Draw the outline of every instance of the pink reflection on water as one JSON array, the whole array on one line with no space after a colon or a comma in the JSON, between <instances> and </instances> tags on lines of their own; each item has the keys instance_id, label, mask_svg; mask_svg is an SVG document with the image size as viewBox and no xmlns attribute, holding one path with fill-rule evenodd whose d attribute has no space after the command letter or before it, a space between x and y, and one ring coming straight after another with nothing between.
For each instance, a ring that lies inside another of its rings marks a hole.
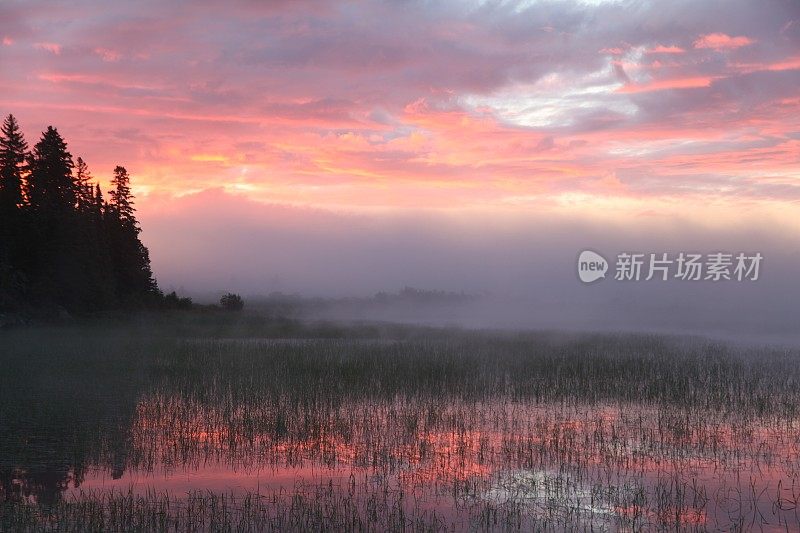
<instances>
[{"instance_id":1,"label":"pink reflection on water","mask_svg":"<svg viewBox=\"0 0 800 533\"><path fill-rule=\"evenodd\" d=\"M795 487L800 469L800 423L764 420L730 421L712 414L684 416L645 406L570 406L526 405L508 402L447 407L433 423L403 427L406 405L352 405L315 422L315 434L301 438L290 420L286 430L276 435L269 422L254 430L247 425L254 414L189 405L177 399L142 400L131 432L132 450L123 475L114 480L104 468L91 468L80 485L69 484L67 497L98 489L142 494L165 491L177 496L191 491L285 493L322 484L348 488L370 483L415 495L414 504L448 512L459 502L471 500L489 501L498 494L517 496L534 507L546 505L549 498L594 500L593 487L601 486L618 491L623 501L638 487L649 496L649 503L614 502L612 498L596 509L582 504L581 510L684 527L703 527L714 524L736 525L742 516L761 515L768 521L797 519L795 509L800 489ZM671 496L683 493L687 500L653 507L659 493ZM360 426L359 409L372 417L369 431ZM269 421L272 414L267 408L254 417ZM477 412L464 422L463 414Z\"/></svg>"},{"instance_id":2,"label":"pink reflection on water","mask_svg":"<svg viewBox=\"0 0 800 533\"><path fill-rule=\"evenodd\" d=\"M317 466L282 468L235 469L223 463L208 464L192 470L149 472L130 470L118 479L113 479L105 469L95 469L87 473L82 483L77 486L73 483L66 491L66 496L97 490L110 490L126 493L131 490L134 494L145 495L149 492L167 492L178 495L194 491L231 492L237 493L258 492L263 494L283 490L290 490L303 483L321 479L339 481L346 480L349 476L341 471Z\"/></svg>"}]
</instances>

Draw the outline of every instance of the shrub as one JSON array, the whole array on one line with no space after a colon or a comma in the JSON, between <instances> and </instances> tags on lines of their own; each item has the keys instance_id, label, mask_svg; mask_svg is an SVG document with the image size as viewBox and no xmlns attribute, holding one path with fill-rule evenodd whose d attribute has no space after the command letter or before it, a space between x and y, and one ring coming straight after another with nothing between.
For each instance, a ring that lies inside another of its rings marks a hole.
<instances>
[{"instance_id":1,"label":"shrub","mask_svg":"<svg viewBox=\"0 0 800 533\"><path fill-rule=\"evenodd\" d=\"M226 310L233 311L238 311L242 310L244 306L244 302L241 296L237 294L232 293L228 293L221 297L220 302L221 307Z\"/></svg>"}]
</instances>

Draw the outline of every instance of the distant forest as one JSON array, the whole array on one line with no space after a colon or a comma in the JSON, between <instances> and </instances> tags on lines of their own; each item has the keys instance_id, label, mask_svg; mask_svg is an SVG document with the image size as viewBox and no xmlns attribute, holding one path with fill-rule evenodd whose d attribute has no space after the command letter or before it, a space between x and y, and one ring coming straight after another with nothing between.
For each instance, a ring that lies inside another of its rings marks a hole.
<instances>
[{"instance_id":1,"label":"distant forest","mask_svg":"<svg viewBox=\"0 0 800 533\"><path fill-rule=\"evenodd\" d=\"M74 159L56 128L48 127L31 151L14 116L9 114L0 128L0 313L64 313L82 315L117 309L191 307L191 300L178 298L174 293L166 296L160 291L151 271L148 251L139 238L140 230L130 186L130 176L123 166L115 166L107 200L82 157Z\"/></svg>"}]
</instances>

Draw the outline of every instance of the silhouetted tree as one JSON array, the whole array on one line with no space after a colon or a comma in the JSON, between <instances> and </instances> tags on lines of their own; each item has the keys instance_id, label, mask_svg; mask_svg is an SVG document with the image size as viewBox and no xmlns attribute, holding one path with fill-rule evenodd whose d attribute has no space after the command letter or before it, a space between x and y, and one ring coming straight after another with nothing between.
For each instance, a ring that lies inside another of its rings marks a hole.
<instances>
[{"instance_id":1,"label":"silhouetted tree","mask_svg":"<svg viewBox=\"0 0 800 533\"><path fill-rule=\"evenodd\" d=\"M93 178L87 164L82 158L78 156L75 167L75 182L77 203L78 227L80 243L75 251L79 254L82 266L85 270L84 274L87 278L83 295L86 308L92 310L105 309L113 306L115 302L115 282L106 233L102 220L102 211L98 213L96 209L96 193L100 193L99 185L95 186L89 181Z\"/></svg>"},{"instance_id":2,"label":"silhouetted tree","mask_svg":"<svg viewBox=\"0 0 800 533\"><path fill-rule=\"evenodd\" d=\"M72 170L74 166L71 154L68 152L66 143L55 128L50 125L43 134L42 138L35 146L30 159L30 176L27 183L27 197L32 211L44 218L49 222L71 212L76 204L76 185L72 175Z\"/></svg>"},{"instance_id":3,"label":"silhouetted tree","mask_svg":"<svg viewBox=\"0 0 800 533\"><path fill-rule=\"evenodd\" d=\"M27 168L26 163L28 147L14 115L8 115L0 129L0 309L13 309L22 302L27 285L23 267L26 262L25 250L26 242L24 233L25 225L22 208L24 202L23 191L23 180Z\"/></svg>"},{"instance_id":4,"label":"silhouetted tree","mask_svg":"<svg viewBox=\"0 0 800 533\"><path fill-rule=\"evenodd\" d=\"M14 115L8 115L0 129L0 212L4 219L9 213L16 212L23 203L23 174L26 169L26 160L28 147Z\"/></svg>"},{"instance_id":5,"label":"silhouetted tree","mask_svg":"<svg viewBox=\"0 0 800 533\"><path fill-rule=\"evenodd\" d=\"M117 284L117 294L125 303L142 303L142 301L157 294L157 287L152 276L148 251L139 238L140 228L136 219L133 198L130 187L130 178L125 167L117 166L114 170L110 200L105 210L105 215L111 259Z\"/></svg>"},{"instance_id":6,"label":"silhouetted tree","mask_svg":"<svg viewBox=\"0 0 800 533\"><path fill-rule=\"evenodd\" d=\"M221 297L220 302L221 307L226 310L233 311L238 311L242 310L244 306L244 302L240 295L232 293L228 293Z\"/></svg>"},{"instance_id":7,"label":"silhouetted tree","mask_svg":"<svg viewBox=\"0 0 800 533\"><path fill-rule=\"evenodd\" d=\"M98 225L98 227L102 226L102 223L105 211L105 204L100 186L100 185L96 183L93 198L93 207L92 214L94 222Z\"/></svg>"},{"instance_id":8,"label":"silhouetted tree","mask_svg":"<svg viewBox=\"0 0 800 533\"><path fill-rule=\"evenodd\" d=\"M61 308L71 312L84 313L121 306L191 307L191 300L163 296L153 279L148 251L139 238L140 228L136 216L128 171L120 165L115 168L108 203L104 202L100 186L94 182L87 163L79 156L74 163L65 141L54 127L48 127L30 153L15 118L9 115L0 129L0 311L17 307L24 301L37 308Z\"/></svg>"},{"instance_id":9,"label":"silhouetted tree","mask_svg":"<svg viewBox=\"0 0 800 533\"><path fill-rule=\"evenodd\" d=\"M134 226L138 231L138 225L135 216L134 204L133 199L136 198L132 195L130 187L130 178L126 169L121 166L116 166L114 170L114 176L111 181L112 187L109 193L110 199L109 203L113 210L115 217L123 224Z\"/></svg>"},{"instance_id":10,"label":"silhouetted tree","mask_svg":"<svg viewBox=\"0 0 800 533\"><path fill-rule=\"evenodd\" d=\"M164 296L162 302L162 307L166 309L183 309L181 310L191 309L193 304L191 298L187 297L179 297L175 291L172 291Z\"/></svg>"},{"instance_id":11,"label":"silhouetted tree","mask_svg":"<svg viewBox=\"0 0 800 533\"><path fill-rule=\"evenodd\" d=\"M69 310L79 310L84 273L76 248L80 245L80 230L77 226L79 219L76 209L76 185L72 175L73 161L65 142L56 129L50 126L43 134L41 139L35 146L29 160L30 172L27 182L26 193L31 222L33 256L31 270L33 295L39 304L55 304Z\"/></svg>"},{"instance_id":12,"label":"silhouetted tree","mask_svg":"<svg viewBox=\"0 0 800 533\"><path fill-rule=\"evenodd\" d=\"M94 186L90 182L92 176L85 161L80 157L78 157L75 166L75 179L77 191L77 209L83 213L90 213L94 205Z\"/></svg>"}]
</instances>

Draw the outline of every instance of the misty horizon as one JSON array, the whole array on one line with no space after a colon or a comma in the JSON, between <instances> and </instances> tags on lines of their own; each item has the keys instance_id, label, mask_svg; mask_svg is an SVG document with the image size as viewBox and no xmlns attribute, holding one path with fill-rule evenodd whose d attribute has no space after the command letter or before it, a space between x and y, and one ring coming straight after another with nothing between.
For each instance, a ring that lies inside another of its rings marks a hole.
<instances>
[{"instance_id":1,"label":"misty horizon","mask_svg":"<svg viewBox=\"0 0 800 533\"><path fill-rule=\"evenodd\" d=\"M185 16L184 6L151 2L138 7L116 4L97 14L92 2L37 3L7 2L0 6L1 107L16 114L28 140L53 123L106 189L115 164L126 166L154 275L162 288L201 298L229 291L255 296L275 292L334 298L396 291L405 286L483 295L499 309L476 315L473 323L519 324L528 327L608 326L792 333L800 306L800 284L795 279L800 263L800 122L800 10L793 0L777 0L766 8L748 1L655 2L628 0L327 3L280 2L263 5L243 0L226 6L204 1ZM620 283L607 280L585 287L575 278L575 256L586 248L612 256L620 252L762 252L763 276L752 284Z\"/></svg>"},{"instance_id":2,"label":"misty horizon","mask_svg":"<svg viewBox=\"0 0 800 533\"><path fill-rule=\"evenodd\" d=\"M679 333L768 338L794 338L800 306L800 285L795 280L800 241L793 232L775 234L775 215L764 213L714 225L686 219L670 219L667 227L661 217L634 213L621 220L600 221L565 216L557 212L498 216L490 212L448 213L425 211L415 214L355 214L303 207L267 206L218 191L208 191L171 202L166 214L143 212L144 229L153 255L154 271L162 287L209 303L224 292L234 291L251 298L277 292L309 298L368 298L379 292L395 293L405 286L480 296L480 304L464 305L447 317L420 312L421 321L476 327L645 330ZM579 281L576 269L577 254L584 249L595 249L611 259L622 250L652 253L690 251L761 252L764 257L760 279L751 282L615 281L612 276L588 286ZM181 240L181 236L195 232L204 236L202 242ZM207 215L201 223L190 215L200 209ZM213 261L206 260L205 249L219 250ZM404 318L398 313L387 313L383 318Z\"/></svg>"}]
</instances>

